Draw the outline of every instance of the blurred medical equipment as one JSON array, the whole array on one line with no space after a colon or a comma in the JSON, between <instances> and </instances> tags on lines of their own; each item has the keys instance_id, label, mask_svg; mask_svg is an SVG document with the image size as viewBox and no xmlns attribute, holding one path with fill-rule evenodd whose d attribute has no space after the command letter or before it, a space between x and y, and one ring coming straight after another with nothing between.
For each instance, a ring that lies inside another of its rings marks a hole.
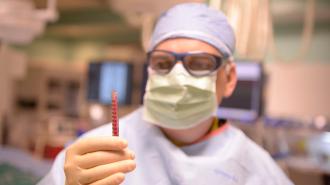
<instances>
[{"instance_id":1,"label":"blurred medical equipment","mask_svg":"<svg viewBox=\"0 0 330 185\"><path fill-rule=\"evenodd\" d=\"M316 0L307 0L304 14L303 19L303 27L301 39L301 45L297 53L291 60L296 60L298 61L306 56L310 47L312 40L314 31L315 23L315 17L324 14L324 12L320 10L316 16ZM269 17L268 22L269 30L270 34L270 38L269 39L272 52L275 57L280 60L283 60L277 50L275 41L274 28L273 19ZM285 9L284 7L284 10L288 12L288 11L297 13L298 12L293 11L291 5L291 9ZM284 14L283 10L283 6L282 9L282 14ZM279 7L278 10L281 11Z\"/></svg>"},{"instance_id":2,"label":"blurred medical equipment","mask_svg":"<svg viewBox=\"0 0 330 185\"><path fill-rule=\"evenodd\" d=\"M37 141L35 145L35 155L41 158L46 158L50 159L55 158L58 153L66 146L72 142L76 138L77 134L77 124L79 121L78 119L65 117L61 116L51 116L43 122L39 124L39 127L37 127Z\"/></svg>"},{"instance_id":3,"label":"blurred medical equipment","mask_svg":"<svg viewBox=\"0 0 330 185\"><path fill-rule=\"evenodd\" d=\"M176 4L180 3L189 2L199 2L204 3L204 0L161 0L157 1L139 0L108 0L110 8L121 14L130 24L137 27L141 26L143 23L145 16L143 16L148 14L154 16L152 17L157 17L161 14L160 13Z\"/></svg>"},{"instance_id":4,"label":"blurred medical equipment","mask_svg":"<svg viewBox=\"0 0 330 185\"><path fill-rule=\"evenodd\" d=\"M0 143L7 143L8 135L9 124L14 106L12 102L14 98L14 92L13 88L15 80L21 80L25 76L27 69L27 56L22 52L18 50L12 48L5 44L1 43L1 37L0 40L0 103L0 138L1 136Z\"/></svg>"},{"instance_id":5,"label":"blurred medical equipment","mask_svg":"<svg viewBox=\"0 0 330 185\"><path fill-rule=\"evenodd\" d=\"M330 132L325 132L318 134L311 137L308 141L308 152L310 156L315 163L320 166L321 169L326 170L330 175Z\"/></svg>"},{"instance_id":6,"label":"blurred medical equipment","mask_svg":"<svg viewBox=\"0 0 330 185\"><path fill-rule=\"evenodd\" d=\"M150 44L150 40L154 25L156 18L165 10L171 7L176 4L180 3L189 2L195 2L204 3L204 0L160 0L156 1L142 0L108 0L110 8L122 15L129 24L135 27L141 27L141 36L142 46L146 52Z\"/></svg>"},{"instance_id":7,"label":"blurred medical equipment","mask_svg":"<svg viewBox=\"0 0 330 185\"><path fill-rule=\"evenodd\" d=\"M237 39L236 42L236 50L238 55L245 58L252 58L263 59L267 53L268 49L269 41L271 34L270 19L271 19L270 15L269 0L254 0L250 1L238 0L227 0L224 9L229 20L235 31Z\"/></svg>"},{"instance_id":8,"label":"blurred medical equipment","mask_svg":"<svg viewBox=\"0 0 330 185\"><path fill-rule=\"evenodd\" d=\"M89 115L92 121L98 122L105 121L105 112L102 106L98 104L92 104L91 106L90 104L89 111Z\"/></svg>"},{"instance_id":9,"label":"blurred medical equipment","mask_svg":"<svg viewBox=\"0 0 330 185\"><path fill-rule=\"evenodd\" d=\"M56 21L58 16L56 9L56 4L57 0L47 0L47 8L39 10L35 8L34 2L31 0L0 0L0 41L7 43L20 44L26 44L30 43L33 39L44 32L45 26L46 23Z\"/></svg>"},{"instance_id":10,"label":"blurred medical equipment","mask_svg":"<svg viewBox=\"0 0 330 185\"><path fill-rule=\"evenodd\" d=\"M0 0L0 90L1 88L0 97L0 102L2 102L0 106L0 115L5 114L10 114L13 106L11 105L13 90L13 81L21 78L26 75L27 65L27 58L24 52L13 49L8 46L10 44L29 44L34 38L43 33L46 23L57 19L57 13L55 9L57 0L48 0L46 9L36 9L32 0Z\"/></svg>"},{"instance_id":11,"label":"blurred medical equipment","mask_svg":"<svg viewBox=\"0 0 330 185\"><path fill-rule=\"evenodd\" d=\"M264 59L269 49L271 49L274 55L278 60L281 57L276 48L274 30L274 17L283 17L288 15L292 15L301 13L299 10L299 2L286 1L276 2L276 5L271 5L272 2L268 0L253 0L249 1L241 0L210 0L209 3L211 7L224 10L229 20L235 31L237 39L236 51L240 57ZM310 46L313 35L315 22L315 17L324 15L325 12L316 12L316 0L307 0L305 3L305 11L301 17L303 24L302 39L301 37L302 44L293 60L302 58L309 52L307 52Z\"/></svg>"},{"instance_id":12,"label":"blurred medical equipment","mask_svg":"<svg viewBox=\"0 0 330 185\"><path fill-rule=\"evenodd\" d=\"M264 116L262 120L265 127L263 142L263 146L270 154L273 158L279 160L288 157L290 152L295 153L303 153L303 142L305 142L301 135L295 135L293 138L292 135L288 135L289 130L291 131L296 130L302 127L302 125L299 121L291 119L285 118L287 119L281 118L275 118Z\"/></svg>"},{"instance_id":13,"label":"blurred medical equipment","mask_svg":"<svg viewBox=\"0 0 330 185\"><path fill-rule=\"evenodd\" d=\"M116 90L118 93L118 105L127 105L131 103L132 78L132 64L117 61L105 60L106 61L96 62L90 63L88 70L87 89L87 98L90 102L99 103L106 105L110 105L112 100L111 95L112 90Z\"/></svg>"}]
</instances>

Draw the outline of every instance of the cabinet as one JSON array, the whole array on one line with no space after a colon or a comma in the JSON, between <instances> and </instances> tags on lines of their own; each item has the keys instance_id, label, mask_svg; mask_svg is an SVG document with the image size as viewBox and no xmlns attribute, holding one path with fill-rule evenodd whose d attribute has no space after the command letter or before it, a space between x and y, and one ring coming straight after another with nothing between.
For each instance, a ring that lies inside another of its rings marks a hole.
<instances>
[{"instance_id":1,"label":"cabinet","mask_svg":"<svg viewBox=\"0 0 330 185\"><path fill-rule=\"evenodd\" d=\"M35 113L39 119L43 119L53 115L69 117L81 117L83 113L82 107L83 108L85 103L84 96L85 92L84 81L84 73L73 68L58 67L56 68L49 68L37 66L30 66L25 79L17 83L16 90L16 110L19 112L29 110Z\"/></svg>"},{"instance_id":2,"label":"cabinet","mask_svg":"<svg viewBox=\"0 0 330 185\"><path fill-rule=\"evenodd\" d=\"M26 76L15 84L14 93L14 113L11 120L11 130L13 141L13 145L28 149L34 149L38 156L42 156L46 147L63 147L63 145L75 136L76 123L82 118L86 118L85 109L87 105L85 97L84 71L71 66L61 66L29 65ZM48 128L56 128L63 125L68 129L59 129L55 134L54 129ZM71 134L67 134L69 129ZM17 138L17 134L22 137Z\"/></svg>"}]
</instances>

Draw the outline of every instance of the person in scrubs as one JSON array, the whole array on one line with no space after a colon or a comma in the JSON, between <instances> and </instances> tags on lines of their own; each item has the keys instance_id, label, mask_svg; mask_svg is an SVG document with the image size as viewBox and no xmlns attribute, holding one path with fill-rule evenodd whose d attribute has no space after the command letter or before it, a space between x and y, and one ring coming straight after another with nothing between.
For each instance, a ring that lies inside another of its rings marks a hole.
<instances>
[{"instance_id":1,"label":"person in scrubs","mask_svg":"<svg viewBox=\"0 0 330 185\"><path fill-rule=\"evenodd\" d=\"M237 81L235 64L233 58L235 43L234 33L224 14L203 4L197 3L186 3L176 5L161 15L155 27L147 55L149 65L148 70L149 77L147 83L143 106L120 120L120 137L111 137L112 129L111 124L104 125L89 132L68 147L58 155L50 172L38 184L43 185L115 185L119 184L130 185L264 185L292 185L290 181L267 153L243 134L240 130L232 126L225 120L221 120L216 117L216 110L222 99L231 95L234 90Z\"/></svg>"}]
</instances>

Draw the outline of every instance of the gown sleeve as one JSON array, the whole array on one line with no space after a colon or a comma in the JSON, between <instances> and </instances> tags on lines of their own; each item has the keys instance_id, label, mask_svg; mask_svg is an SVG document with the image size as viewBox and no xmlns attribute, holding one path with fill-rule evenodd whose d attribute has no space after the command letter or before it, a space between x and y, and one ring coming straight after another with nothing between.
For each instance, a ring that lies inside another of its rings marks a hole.
<instances>
[{"instance_id":1,"label":"gown sleeve","mask_svg":"<svg viewBox=\"0 0 330 185\"><path fill-rule=\"evenodd\" d=\"M64 165L65 155L65 150L63 150L56 158L51 169L46 176L41 179L41 181L36 185L64 185L65 183Z\"/></svg>"}]
</instances>

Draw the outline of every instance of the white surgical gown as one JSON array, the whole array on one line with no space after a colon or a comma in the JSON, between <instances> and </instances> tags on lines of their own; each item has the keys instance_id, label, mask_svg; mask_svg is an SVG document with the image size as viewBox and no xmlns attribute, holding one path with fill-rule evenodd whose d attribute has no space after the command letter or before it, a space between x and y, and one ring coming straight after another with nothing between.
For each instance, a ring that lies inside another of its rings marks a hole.
<instances>
[{"instance_id":1,"label":"white surgical gown","mask_svg":"<svg viewBox=\"0 0 330 185\"><path fill-rule=\"evenodd\" d=\"M142 107L134 112L120 120L120 136L128 140L128 147L135 152L137 168L134 171L126 175L123 185L292 185L290 181L272 159L269 154L249 139L239 130L234 127L230 126L218 134L196 144L183 147L177 147L170 142L156 126L146 123L142 118ZM57 157L51 170L42 180L39 185L65 185L65 177L63 167L65 155L63 150ZM112 136L111 123L88 132L84 137L103 136Z\"/></svg>"}]
</instances>

